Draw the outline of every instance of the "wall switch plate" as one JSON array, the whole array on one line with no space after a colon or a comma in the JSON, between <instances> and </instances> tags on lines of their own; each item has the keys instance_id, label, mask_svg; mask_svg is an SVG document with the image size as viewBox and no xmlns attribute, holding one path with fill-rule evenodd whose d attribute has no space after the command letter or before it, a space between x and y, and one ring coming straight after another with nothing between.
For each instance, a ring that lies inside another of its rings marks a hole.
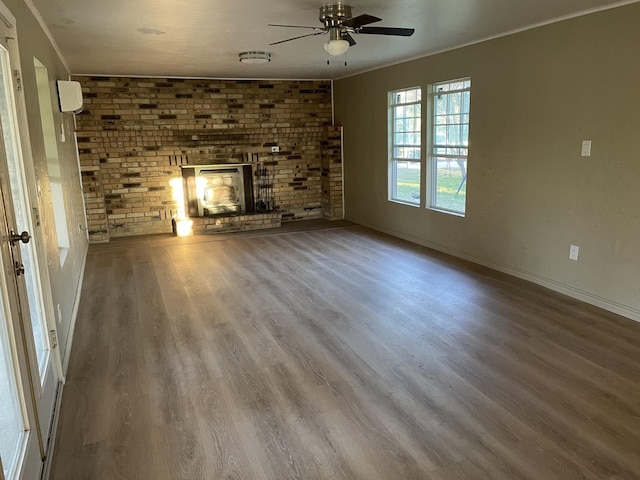
<instances>
[{"instance_id":1,"label":"wall switch plate","mask_svg":"<svg viewBox=\"0 0 640 480\"><path fill-rule=\"evenodd\" d=\"M578 261L579 250L579 246L575 245L570 245L570 249L569 256L570 260Z\"/></svg>"},{"instance_id":2,"label":"wall switch plate","mask_svg":"<svg viewBox=\"0 0 640 480\"><path fill-rule=\"evenodd\" d=\"M582 140L581 152L581 156L586 157L592 156L591 155L591 144L592 144L591 140L584 140L583 142Z\"/></svg>"},{"instance_id":3,"label":"wall switch plate","mask_svg":"<svg viewBox=\"0 0 640 480\"><path fill-rule=\"evenodd\" d=\"M271 148L271 152L274 153L278 153L280 150L279 146L272 146Z\"/></svg>"}]
</instances>

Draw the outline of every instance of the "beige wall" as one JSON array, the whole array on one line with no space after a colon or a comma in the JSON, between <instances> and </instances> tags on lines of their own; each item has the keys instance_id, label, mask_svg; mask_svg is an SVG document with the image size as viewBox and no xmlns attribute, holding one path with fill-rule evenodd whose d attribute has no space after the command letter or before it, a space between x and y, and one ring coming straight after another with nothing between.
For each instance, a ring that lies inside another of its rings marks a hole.
<instances>
[{"instance_id":1,"label":"beige wall","mask_svg":"<svg viewBox=\"0 0 640 480\"><path fill-rule=\"evenodd\" d=\"M59 113L55 80L68 78L68 72L35 18L22 0L2 0L16 18L20 59L20 65L13 65L13 70L20 67L28 120L28 134L31 154L24 162L32 162L37 176L41 194L38 203L40 214L42 234L48 267L50 281L54 312L60 307L61 316L57 325L62 359L66 357L69 336L88 243L84 232L77 225L85 225L77 152L73 136L73 115ZM47 171L47 163L42 130L34 64L34 56L47 68L50 82L51 99L57 131L63 123L68 138L64 143L57 139L70 245L66 260L61 267ZM33 186L35 179L27 179Z\"/></svg>"},{"instance_id":2,"label":"beige wall","mask_svg":"<svg viewBox=\"0 0 640 480\"><path fill-rule=\"evenodd\" d=\"M334 85L336 123L344 125L345 191L346 218L511 273L640 320L640 132L640 63L637 59L637 48L640 43L640 3L566 21L337 81ZM387 202L387 91L407 87L420 86L465 76L472 77L472 95L466 219L422 209ZM580 157L581 140L593 140L592 157ZM569 244L580 245L579 262L569 261Z\"/></svg>"}]
</instances>

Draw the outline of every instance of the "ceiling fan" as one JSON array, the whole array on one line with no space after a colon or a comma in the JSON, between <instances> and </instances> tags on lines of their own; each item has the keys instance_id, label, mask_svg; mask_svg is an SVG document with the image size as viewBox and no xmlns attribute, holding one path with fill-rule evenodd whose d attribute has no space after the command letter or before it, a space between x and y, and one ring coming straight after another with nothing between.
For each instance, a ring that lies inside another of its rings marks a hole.
<instances>
[{"instance_id":1,"label":"ceiling fan","mask_svg":"<svg viewBox=\"0 0 640 480\"><path fill-rule=\"evenodd\" d=\"M364 14L353 17L351 11L351 6L341 3L323 5L319 10L319 19L323 27L273 24L267 26L295 28L303 28L316 30L316 32L298 36L269 44L274 45L310 36L329 34L329 40L325 43L324 47L328 54L334 56L342 55L352 46L357 44L351 34L366 34L410 37L415 30L411 28L374 27L366 26L383 20L372 15Z\"/></svg>"}]
</instances>

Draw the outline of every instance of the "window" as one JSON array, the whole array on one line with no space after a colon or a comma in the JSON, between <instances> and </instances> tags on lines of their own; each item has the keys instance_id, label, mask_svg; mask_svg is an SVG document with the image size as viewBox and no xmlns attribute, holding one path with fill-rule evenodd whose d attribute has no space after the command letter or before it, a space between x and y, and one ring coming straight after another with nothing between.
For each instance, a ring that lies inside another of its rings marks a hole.
<instances>
[{"instance_id":1,"label":"window","mask_svg":"<svg viewBox=\"0 0 640 480\"><path fill-rule=\"evenodd\" d=\"M47 158L47 165L51 191L55 224L60 258L60 266L64 264L70 245L64 198L62 181L56 135L56 127L54 118L48 72L46 67L34 57L34 62L41 119L41 123L44 137L44 145Z\"/></svg>"},{"instance_id":2,"label":"window","mask_svg":"<svg viewBox=\"0 0 640 480\"><path fill-rule=\"evenodd\" d=\"M429 194L429 207L437 209L464 215L466 208L467 165L469 129L470 95L471 80L467 78L449 82L436 84L430 89L431 105L433 116L429 165L430 180L427 190Z\"/></svg>"},{"instance_id":3,"label":"window","mask_svg":"<svg viewBox=\"0 0 640 480\"><path fill-rule=\"evenodd\" d=\"M422 133L422 115L423 107L420 87L388 92L389 119L389 200L415 206L423 205L442 212L464 216L466 211L467 164L469 145L469 127L471 78L436 83L429 86L427 122L428 142L423 154ZM422 166L426 157L426 186L422 188ZM421 204L423 192L426 197Z\"/></svg>"},{"instance_id":4,"label":"window","mask_svg":"<svg viewBox=\"0 0 640 480\"><path fill-rule=\"evenodd\" d=\"M389 92L389 132L390 136L389 169L389 200L420 206L422 149L421 134L421 127L422 97L420 88L413 88L404 90Z\"/></svg>"}]
</instances>

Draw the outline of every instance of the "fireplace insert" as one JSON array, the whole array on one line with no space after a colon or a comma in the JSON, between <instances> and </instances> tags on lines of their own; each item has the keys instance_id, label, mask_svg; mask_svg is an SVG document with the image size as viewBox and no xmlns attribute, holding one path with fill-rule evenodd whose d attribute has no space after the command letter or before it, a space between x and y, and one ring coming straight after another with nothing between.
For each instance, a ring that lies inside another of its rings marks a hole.
<instances>
[{"instance_id":1,"label":"fireplace insert","mask_svg":"<svg viewBox=\"0 0 640 480\"><path fill-rule=\"evenodd\" d=\"M250 164L213 164L209 165L182 166L182 173L185 184L185 196L186 212L189 217L201 217L244 213L254 211L252 172Z\"/></svg>"}]
</instances>

